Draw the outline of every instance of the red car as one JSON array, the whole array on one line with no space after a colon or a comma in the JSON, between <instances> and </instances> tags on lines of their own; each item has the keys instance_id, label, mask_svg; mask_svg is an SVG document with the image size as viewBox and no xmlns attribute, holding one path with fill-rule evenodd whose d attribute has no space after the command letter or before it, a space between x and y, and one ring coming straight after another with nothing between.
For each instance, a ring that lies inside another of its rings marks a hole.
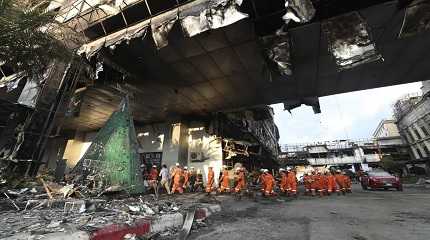
<instances>
[{"instance_id":1,"label":"red car","mask_svg":"<svg viewBox=\"0 0 430 240\"><path fill-rule=\"evenodd\" d=\"M398 190L398 191L402 191L403 189L402 183L401 183L399 178L388 173L384 171L372 171L364 174L361 178L361 185L364 190L371 189L383 189L387 190L391 188L394 188Z\"/></svg>"}]
</instances>

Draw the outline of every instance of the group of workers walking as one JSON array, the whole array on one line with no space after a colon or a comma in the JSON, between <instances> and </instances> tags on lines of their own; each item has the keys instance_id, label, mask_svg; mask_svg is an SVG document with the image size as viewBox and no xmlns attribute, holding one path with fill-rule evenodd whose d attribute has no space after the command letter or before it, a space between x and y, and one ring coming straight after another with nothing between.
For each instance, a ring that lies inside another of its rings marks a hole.
<instances>
[{"instance_id":1,"label":"group of workers walking","mask_svg":"<svg viewBox=\"0 0 430 240\"><path fill-rule=\"evenodd\" d=\"M251 174L243 167L238 167L234 169L233 173L224 165L219 178L219 185L215 185L215 175L213 167L208 167L206 185L203 189L203 175L193 168L181 167L178 163L169 171L165 164L159 173L156 165L153 166L148 175L147 179L150 187L157 191L159 186L163 187L168 194L202 191L204 189L207 194L214 192L225 193L230 192L239 193L244 191L248 191L248 184L254 184L259 185L262 195L267 197L277 195L275 191L277 185L279 187L279 194L290 196L297 197L298 193L296 173L295 169L288 167L279 169L279 175L276 176L278 180L275 177L268 169L261 169L259 174ZM317 195L321 197L335 193L339 195L351 192L351 179L343 172L339 170L325 171L319 171L313 170L305 173L303 177L303 182L305 190L304 195L316 196ZM157 181L161 178L160 182Z\"/></svg>"}]
</instances>

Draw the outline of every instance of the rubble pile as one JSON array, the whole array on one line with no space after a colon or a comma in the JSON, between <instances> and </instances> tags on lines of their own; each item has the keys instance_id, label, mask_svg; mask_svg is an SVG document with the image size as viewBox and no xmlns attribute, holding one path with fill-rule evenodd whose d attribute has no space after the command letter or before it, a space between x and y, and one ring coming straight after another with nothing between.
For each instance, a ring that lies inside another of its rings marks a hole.
<instances>
[{"instance_id":1,"label":"rubble pile","mask_svg":"<svg viewBox=\"0 0 430 240\"><path fill-rule=\"evenodd\" d=\"M37 182L26 182L27 187L13 189L4 187L0 188L0 209L1 213L0 222L0 239L18 234L27 233L41 237L45 234L63 232L84 231L90 233L110 224L125 224L130 225L142 219L149 219L166 214L183 212L192 207L195 201L187 202L186 198L162 196L159 200L150 194L137 196L131 196L127 193L119 191L114 193L102 191L95 197L84 197L85 194L77 193L81 187L70 184L62 185L41 179ZM174 235L179 229L170 229L158 235ZM197 222L193 225L193 229L206 225L202 222Z\"/></svg>"}]
</instances>

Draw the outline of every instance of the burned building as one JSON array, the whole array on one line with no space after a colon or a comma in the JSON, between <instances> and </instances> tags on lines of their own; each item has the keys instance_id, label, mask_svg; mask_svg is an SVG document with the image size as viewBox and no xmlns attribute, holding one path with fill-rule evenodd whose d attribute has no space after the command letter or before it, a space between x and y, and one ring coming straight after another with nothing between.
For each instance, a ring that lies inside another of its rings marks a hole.
<instances>
[{"instance_id":1,"label":"burned building","mask_svg":"<svg viewBox=\"0 0 430 240\"><path fill-rule=\"evenodd\" d=\"M428 173L430 161L430 94L429 89L430 81L423 82L422 92L417 94L411 94L404 97L396 102L393 109L396 122L403 140L408 144L410 150L409 151L413 161L412 160L408 167L419 166Z\"/></svg>"},{"instance_id":2,"label":"burned building","mask_svg":"<svg viewBox=\"0 0 430 240\"><path fill-rule=\"evenodd\" d=\"M159 146L156 150L142 146L141 153L152 153L147 158L173 162L205 157L197 151L186 151L182 144L186 142L186 135L219 145L218 157L226 162L244 162L243 156L256 162L269 162L276 157L277 132L270 119L270 110L260 106L284 102L287 110L303 104L311 105L316 113L320 112L318 97L334 94L423 80L430 77L426 68L430 49L426 46L430 39L426 1L362 1L280 0L266 1L244 0L170 0L166 1L144 0L101 1L95 0L75 0L61 3L53 2L48 8L56 13L55 20L73 31L81 44L71 46L79 56L69 63L54 62L52 69L45 80L30 80L8 68L5 62L2 67L0 119L1 123L0 156L8 162L11 168L19 172L34 175L41 165L55 166L63 157L68 159L65 165L74 166L84 154L84 149L117 109L126 94L130 101L130 110L139 135L143 138L148 126L160 129L150 146ZM179 141L167 151L159 150L160 135L164 135L162 150L172 139Z\"/></svg>"}]
</instances>

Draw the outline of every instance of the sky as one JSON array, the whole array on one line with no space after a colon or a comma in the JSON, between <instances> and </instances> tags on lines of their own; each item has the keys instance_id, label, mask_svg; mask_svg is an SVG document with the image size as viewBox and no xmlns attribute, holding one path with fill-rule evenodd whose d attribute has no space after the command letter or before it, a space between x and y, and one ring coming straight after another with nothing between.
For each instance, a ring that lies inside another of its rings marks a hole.
<instances>
[{"instance_id":1,"label":"sky","mask_svg":"<svg viewBox=\"0 0 430 240\"><path fill-rule=\"evenodd\" d=\"M419 92L422 85L419 81L419 83L414 83L354 92L335 95L319 98L322 113L318 114L314 114L312 108L304 105L289 112L283 110L283 104L276 104L272 105L275 112L275 122L279 128L280 136L280 144L288 144L307 143L345 139L362 139L371 138L374 131L382 119L392 119L392 106L396 100L407 94Z\"/></svg>"}]
</instances>

